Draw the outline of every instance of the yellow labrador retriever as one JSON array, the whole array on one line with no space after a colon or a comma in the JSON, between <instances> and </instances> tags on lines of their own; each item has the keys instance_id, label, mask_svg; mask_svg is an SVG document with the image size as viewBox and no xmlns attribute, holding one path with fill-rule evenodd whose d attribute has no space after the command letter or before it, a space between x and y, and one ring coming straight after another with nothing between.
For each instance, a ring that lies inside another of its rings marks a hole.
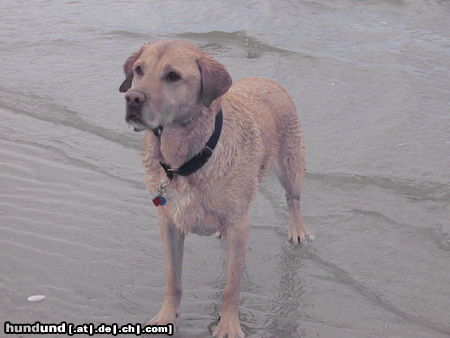
<instances>
[{"instance_id":1,"label":"yellow labrador retriever","mask_svg":"<svg viewBox=\"0 0 450 338\"><path fill-rule=\"evenodd\" d=\"M270 167L274 167L285 190L289 213L288 238L295 243L307 241L309 234L304 225L300 209L300 195L304 177L304 157L302 132L294 104L285 90L277 84L267 79L251 78L240 80L232 86L232 81L224 66L190 43L176 39L145 44L127 59L124 65L126 79L119 90L126 93L126 121L138 131L145 131L142 154L147 189L154 195L153 203L157 206L161 238L163 242L167 274L167 289L161 310L148 324L176 323L182 292L181 274L185 233L189 232L205 235L220 233L225 241L227 265L227 281L223 296L220 321L212 335L220 337L244 337L239 320L240 282L244 267L250 227L248 216L250 203L264 174Z\"/></svg>"}]
</instances>

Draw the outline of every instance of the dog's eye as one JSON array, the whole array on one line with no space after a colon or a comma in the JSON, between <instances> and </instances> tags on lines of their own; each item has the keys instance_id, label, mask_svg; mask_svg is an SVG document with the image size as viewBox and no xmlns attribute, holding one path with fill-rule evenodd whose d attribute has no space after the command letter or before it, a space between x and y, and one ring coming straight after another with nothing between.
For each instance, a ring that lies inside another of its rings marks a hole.
<instances>
[{"instance_id":1,"label":"dog's eye","mask_svg":"<svg viewBox=\"0 0 450 338\"><path fill-rule=\"evenodd\" d=\"M167 73L166 78L168 81L173 82L177 81L181 79L181 76L177 73L173 71L171 71Z\"/></svg>"},{"instance_id":2,"label":"dog's eye","mask_svg":"<svg viewBox=\"0 0 450 338\"><path fill-rule=\"evenodd\" d=\"M137 66L135 69L135 71L138 75L142 76L143 75L143 71L141 66Z\"/></svg>"}]
</instances>

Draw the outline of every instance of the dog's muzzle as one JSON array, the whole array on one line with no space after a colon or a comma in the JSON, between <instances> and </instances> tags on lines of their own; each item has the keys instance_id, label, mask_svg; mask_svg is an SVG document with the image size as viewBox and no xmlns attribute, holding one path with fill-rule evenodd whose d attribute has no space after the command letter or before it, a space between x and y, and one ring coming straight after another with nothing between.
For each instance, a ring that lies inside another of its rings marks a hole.
<instances>
[{"instance_id":1,"label":"dog's muzzle","mask_svg":"<svg viewBox=\"0 0 450 338\"><path fill-rule=\"evenodd\" d=\"M143 106L147 100L147 96L145 92L138 90L130 90L126 93L125 98L127 107L126 108L126 122L133 125L135 131L141 131L147 129L143 121L142 116Z\"/></svg>"}]
</instances>

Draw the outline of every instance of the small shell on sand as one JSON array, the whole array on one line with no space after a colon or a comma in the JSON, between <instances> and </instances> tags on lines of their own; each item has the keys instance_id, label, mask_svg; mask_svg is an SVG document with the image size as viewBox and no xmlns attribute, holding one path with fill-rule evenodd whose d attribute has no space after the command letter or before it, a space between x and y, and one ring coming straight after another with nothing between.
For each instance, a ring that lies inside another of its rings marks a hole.
<instances>
[{"instance_id":1,"label":"small shell on sand","mask_svg":"<svg viewBox=\"0 0 450 338\"><path fill-rule=\"evenodd\" d=\"M46 296L44 295L34 295L27 298L27 300L31 302L38 302L43 301Z\"/></svg>"}]
</instances>

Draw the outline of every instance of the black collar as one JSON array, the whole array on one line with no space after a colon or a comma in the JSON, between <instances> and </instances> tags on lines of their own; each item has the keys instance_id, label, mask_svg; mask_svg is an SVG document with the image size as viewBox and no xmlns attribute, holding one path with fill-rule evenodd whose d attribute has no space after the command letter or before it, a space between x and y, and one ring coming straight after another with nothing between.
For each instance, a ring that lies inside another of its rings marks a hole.
<instances>
[{"instance_id":1,"label":"black collar","mask_svg":"<svg viewBox=\"0 0 450 338\"><path fill-rule=\"evenodd\" d=\"M215 118L215 127L213 132L206 144L204 148L196 155L182 165L177 169L171 168L170 165L161 161L160 164L166 172L168 178L171 180L174 178L174 175L187 176L193 173L199 169L207 162L218 142L221 133L223 121L223 116L222 109L220 109ZM160 137L162 132L162 128L161 126L153 130L153 133L158 137Z\"/></svg>"},{"instance_id":2,"label":"black collar","mask_svg":"<svg viewBox=\"0 0 450 338\"><path fill-rule=\"evenodd\" d=\"M162 133L163 127L161 126L156 127L158 128L152 129L152 133L153 132L155 136L160 137Z\"/></svg>"}]
</instances>

